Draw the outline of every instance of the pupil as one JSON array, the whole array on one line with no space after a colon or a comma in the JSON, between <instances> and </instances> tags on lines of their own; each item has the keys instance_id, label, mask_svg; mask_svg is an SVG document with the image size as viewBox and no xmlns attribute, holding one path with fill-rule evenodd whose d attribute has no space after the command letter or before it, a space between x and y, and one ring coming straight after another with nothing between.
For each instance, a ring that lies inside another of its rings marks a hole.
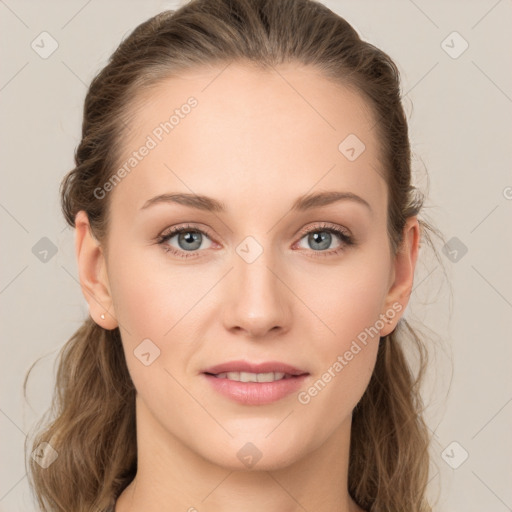
<instances>
[{"instance_id":1,"label":"pupil","mask_svg":"<svg viewBox=\"0 0 512 512\"><path fill-rule=\"evenodd\" d=\"M311 235L313 239L314 242L318 244L327 241L327 243L325 243L319 248L325 249L329 247L330 243L331 234L328 232L323 231L325 232L320 232L314 233ZM319 249L317 247L315 250Z\"/></svg>"},{"instance_id":2,"label":"pupil","mask_svg":"<svg viewBox=\"0 0 512 512\"><path fill-rule=\"evenodd\" d=\"M197 232L184 232L186 233L182 233L180 237L180 241L183 240L188 244L195 242L197 242L200 237L201 234ZM198 245L191 248L193 249L198 249L201 244L200 240L198 244ZM184 249L191 249L190 244L189 247Z\"/></svg>"}]
</instances>

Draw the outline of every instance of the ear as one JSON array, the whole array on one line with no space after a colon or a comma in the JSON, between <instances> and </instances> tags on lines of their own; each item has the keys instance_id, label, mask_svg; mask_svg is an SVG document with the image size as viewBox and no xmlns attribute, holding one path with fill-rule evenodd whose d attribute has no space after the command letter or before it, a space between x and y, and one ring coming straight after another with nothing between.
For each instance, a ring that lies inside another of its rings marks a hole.
<instances>
[{"instance_id":1,"label":"ear","mask_svg":"<svg viewBox=\"0 0 512 512\"><path fill-rule=\"evenodd\" d=\"M407 219L403 232L402 242L397 251L394 261L389 290L385 300L385 305L384 320L387 315L387 321L380 335L385 336L389 334L393 331L404 312L408 303L412 290L414 274L419 249L420 237L420 228L418 220L416 216Z\"/></svg>"},{"instance_id":2,"label":"ear","mask_svg":"<svg viewBox=\"0 0 512 512\"><path fill-rule=\"evenodd\" d=\"M102 247L92 233L86 212L82 210L78 212L75 218L75 225L76 231L75 246L79 277L82 292L89 305L90 316L100 326L108 330L115 329L118 325L113 306L110 287L108 279L106 263Z\"/></svg>"}]
</instances>

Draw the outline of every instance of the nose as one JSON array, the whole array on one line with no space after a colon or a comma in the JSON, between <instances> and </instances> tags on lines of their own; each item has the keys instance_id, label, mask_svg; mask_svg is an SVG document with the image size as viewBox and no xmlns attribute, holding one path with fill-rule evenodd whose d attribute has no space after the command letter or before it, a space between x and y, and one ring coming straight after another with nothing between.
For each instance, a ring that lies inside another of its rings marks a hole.
<instances>
[{"instance_id":1,"label":"nose","mask_svg":"<svg viewBox=\"0 0 512 512\"><path fill-rule=\"evenodd\" d=\"M233 333L242 332L252 338L261 338L281 334L290 329L291 317L291 301L293 297L286 285L286 276L270 259L270 250L265 250L253 261L247 260L235 253L233 260L233 268L226 278L225 292L227 299L224 303L223 320L225 328Z\"/></svg>"}]
</instances>

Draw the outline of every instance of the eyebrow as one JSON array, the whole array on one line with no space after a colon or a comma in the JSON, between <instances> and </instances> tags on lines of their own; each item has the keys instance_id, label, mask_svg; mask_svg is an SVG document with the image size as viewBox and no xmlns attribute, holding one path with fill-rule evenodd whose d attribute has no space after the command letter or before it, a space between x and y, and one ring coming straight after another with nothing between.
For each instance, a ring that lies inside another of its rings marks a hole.
<instances>
[{"instance_id":1,"label":"eyebrow","mask_svg":"<svg viewBox=\"0 0 512 512\"><path fill-rule=\"evenodd\" d=\"M206 211L221 213L226 212L226 207L224 203L213 198L203 195L184 193L175 193L173 194L162 194L147 200L141 208L141 210L146 209L152 205L164 203L175 203ZM327 191L313 194L307 194L298 198L293 204L291 210L301 212L315 208L329 205L341 201L350 201L358 203L365 206L372 212L372 208L366 200L351 192L331 191Z\"/></svg>"}]
</instances>

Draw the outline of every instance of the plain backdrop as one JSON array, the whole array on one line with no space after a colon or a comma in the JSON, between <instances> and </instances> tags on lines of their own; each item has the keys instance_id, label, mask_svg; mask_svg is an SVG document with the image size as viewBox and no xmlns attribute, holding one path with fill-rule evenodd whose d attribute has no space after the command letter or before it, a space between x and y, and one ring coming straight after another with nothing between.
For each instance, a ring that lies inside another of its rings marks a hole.
<instances>
[{"instance_id":1,"label":"plain backdrop","mask_svg":"<svg viewBox=\"0 0 512 512\"><path fill-rule=\"evenodd\" d=\"M401 73L404 105L409 119L415 180L422 189L430 185L425 213L445 234L447 245L437 242L441 262L423 251L407 318L431 331L434 354L424 390L428 423L433 435L430 492L439 497L436 511L471 512L512 510L512 419L511 344L512 292L512 150L511 128L512 100L512 2L508 0L453 1L439 0L361 1L329 0L324 3L348 20L364 39L386 51L396 62ZM37 511L31 498L25 470L23 444L26 434L49 406L53 390L55 354L86 318L89 311L79 286L74 251L74 231L66 226L60 210L58 190L62 177L73 167L73 152L80 138L83 102L88 85L123 38L140 23L160 11L179 6L171 1L0 0L0 48L1 168L0 208L1 238L0 287L2 354L0 361L0 512ZM28 403L23 400L22 381L30 365L42 356L28 383Z\"/></svg>"}]
</instances>

